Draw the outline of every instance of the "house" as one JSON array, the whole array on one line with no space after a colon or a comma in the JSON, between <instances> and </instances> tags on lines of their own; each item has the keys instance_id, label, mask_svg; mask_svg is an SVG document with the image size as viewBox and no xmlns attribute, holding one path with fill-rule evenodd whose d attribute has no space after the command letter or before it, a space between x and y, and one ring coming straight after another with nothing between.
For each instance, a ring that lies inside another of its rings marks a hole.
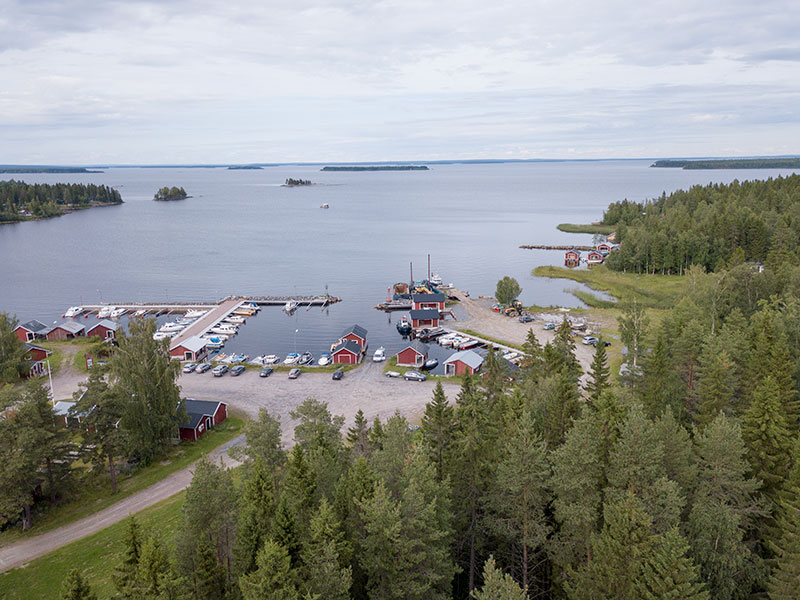
<instances>
[{"instance_id":1,"label":"house","mask_svg":"<svg viewBox=\"0 0 800 600\"><path fill-rule=\"evenodd\" d=\"M87 337L98 337L105 340L115 340L117 331L120 327L119 323L110 320L104 319L88 329L86 333Z\"/></svg>"},{"instance_id":2,"label":"house","mask_svg":"<svg viewBox=\"0 0 800 600\"><path fill-rule=\"evenodd\" d=\"M479 370L483 362L483 357L471 350L465 350L454 353L444 362L445 371L445 375L450 376L455 375L474 374Z\"/></svg>"},{"instance_id":3,"label":"house","mask_svg":"<svg viewBox=\"0 0 800 600\"><path fill-rule=\"evenodd\" d=\"M604 258L603 254L596 250L593 250L588 253L587 258L587 264L592 265L600 264L603 262Z\"/></svg>"},{"instance_id":4,"label":"house","mask_svg":"<svg viewBox=\"0 0 800 600\"><path fill-rule=\"evenodd\" d=\"M612 248L612 244L609 242L601 242L601 243L597 245L596 250L602 254L605 255L609 254Z\"/></svg>"},{"instance_id":5,"label":"house","mask_svg":"<svg viewBox=\"0 0 800 600\"><path fill-rule=\"evenodd\" d=\"M565 265L575 265L579 264L581 255L579 250L572 249L565 252Z\"/></svg>"},{"instance_id":6,"label":"house","mask_svg":"<svg viewBox=\"0 0 800 600\"><path fill-rule=\"evenodd\" d=\"M416 310L433 309L444 312L447 298L443 293L431 293L429 294L412 294L412 309Z\"/></svg>"},{"instance_id":7,"label":"house","mask_svg":"<svg viewBox=\"0 0 800 600\"><path fill-rule=\"evenodd\" d=\"M44 337L39 334L43 331L48 329L47 325L37 320L33 320L17 326L14 331L18 339L23 342L29 342L34 340L38 337Z\"/></svg>"},{"instance_id":8,"label":"house","mask_svg":"<svg viewBox=\"0 0 800 600\"><path fill-rule=\"evenodd\" d=\"M40 332L40 336L44 336L48 341L52 341L73 339L81 336L85 336L85 327L82 325L74 321L66 321Z\"/></svg>"},{"instance_id":9,"label":"house","mask_svg":"<svg viewBox=\"0 0 800 600\"><path fill-rule=\"evenodd\" d=\"M76 402L63 400L56 402L53 408L53 412L59 420L63 420L64 426L68 426L72 424L80 424L86 416L86 412L77 413L75 410Z\"/></svg>"},{"instance_id":10,"label":"house","mask_svg":"<svg viewBox=\"0 0 800 600\"><path fill-rule=\"evenodd\" d=\"M31 364L29 373L26 377L41 376L46 375L47 369L45 363L46 359L52 352L44 348L28 343L25 344L27 352L26 358Z\"/></svg>"},{"instance_id":11,"label":"house","mask_svg":"<svg viewBox=\"0 0 800 600\"><path fill-rule=\"evenodd\" d=\"M207 341L197 336L193 336L175 344L170 347L170 357L177 360L197 362L203 359L206 354L206 347Z\"/></svg>"},{"instance_id":12,"label":"house","mask_svg":"<svg viewBox=\"0 0 800 600\"><path fill-rule=\"evenodd\" d=\"M224 421L227 417L227 403L216 401L201 401L189 398L183 399L183 404L186 410L188 421L179 426L180 439L194 441L204 434L207 430Z\"/></svg>"},{"instance_id":13,"label":"house","mask_svg":"<svg viewBox=\"0 0 800 600\"><path fill-rule=\"evenodd\" d=\"M361 359L363 350L358 343L350 339L342 339L332 352L332 359L335 364L357 364Z\"/></svg>"},{"instance_id":14,"label":"house","mask_svg":"<svg viewBox=\"0 0 800 600\"><path fill-rule=\"evenodd\" d=\"M359 325L355 324L344 331L339 341L342 342L349 340L355 342L359 346L361 351L365 350L367 346L367 330Z\"/></svg>"},{"instance_id":15,"label":"house","mask_svg":"<svg viewBox=\"0 0 800 600\"><path fill-rule=\"evenodd\" d=\"M429 347L418 340L414 340L397 354L397 366L422 367L427 359Z\"/></svg>"},{"instance_id":16,"label":"house","mask_svg":"<svg viewBox=\"0 0 800 600\"><path fill-rule=\"evenodd\" d=\"M412 322L412 327L415 329L425 327L439 327L440 315L439 310L435 309L425 309L413 310L410 311L410 315Z\"/></svg>"}]
</instances>

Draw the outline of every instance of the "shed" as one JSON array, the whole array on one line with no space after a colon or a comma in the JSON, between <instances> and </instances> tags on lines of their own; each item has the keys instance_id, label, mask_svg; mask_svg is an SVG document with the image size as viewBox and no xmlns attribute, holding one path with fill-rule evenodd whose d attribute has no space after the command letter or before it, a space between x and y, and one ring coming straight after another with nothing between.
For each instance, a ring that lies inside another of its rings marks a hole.
<instances>
[{"instance_id":1,"label":"shed","mask_svg":"<svg viewBox=\"0 0 800 600\"><path fill-rule=\"evenodd\" d=\"M189 398L183 399L183 404L186 410L188 421L179 426L180 439L185 440L189 440L193 441L204 434L207 430L224 421L227 417L227 403L216 401L202 401Z\"/></svg>"},{"instance_id":2,"label":"shed","mask_svg":"<svg viewBox=\"0 0 800 600\"><path fill-rule=\"evenodd\" d=\"M18 339L23 342L29 342L34 340L38 337L44 337L39 334L48 329L47 325L37 320L32 320L17 326L14 331Z\"/></svg>"},{"instance_id":3,"label":"shed","mask_svg":"<svg viewBox=\"0 0 800 600\"><path fill-rule=\"evenodd\" d=\"M565 254L565 264L571 265L578 264L580 261L581 252L575 249L570 249Z\"/></svg>"},{"instance_id":4,"label":"shed","mask_svg":"<svg viewBox=\"0 0 800 600\"><path fill-rule=\"evenodd\" d=\"M357 324L355 324L344 331L340 338L341 342L348 340L352 341L359 345L359 346L362 351L366 349L367 345L367 330Z\"/></svg>"},{"instance_id":5,"label":"shed","mask_svg":"<svg viewBox=\"0 0 800 600\"><path fill-rule=\"evenodd\" d=\"M74 339L75 337L85 336L85 326L74 321L66 321L42 331L40 334L44 336L49 341Z\"/></svg>"},{"instance_id":6,"label":"shed","mask_svg":"<svg viewBox=\"0 0 800 600\"><path fill-rule=\"evenodd\" d=\"M397 354L397 365L402 366L419 367L423 366L427 358L429 347L418 340L414 340Z\"/></svg>"},{"instance_id":7,"label":"shed","mask_svg":"<svg viewBox=\"0 0 800 600\"><path fill-rule=\"evenodd\" d=\"M201 338L197 336L193 336L175 344L170 347L170 356L172 359L196 362L201 360L205 357L207 340Z\"/></svg>"},{"instance_id":8,"label":"shed","mask_svg":"<svg viewBox=\"0 0 800 600\"><path fill-rule=\"evenodd\" d=\"M473 374L479 370L483 362L483 357L471 350L465 350L454 353L444 362L445 371L445 375L449 376L456 375Z\"/></svg>"},{"instance_id":9,"label":"shed","mask_svg":"<svg viewBox=\"0 0 800 600\"><path fill-rule=\"evenodd\" d=\"M52 352L42 347L28 343L26 343L25 346L27 351L26 358L30 363L30 369L27 377L42 376L47 372L45 364L46 359Z\"/></svg>"},{"instance_id":10,"label":"shed","mask_svg":"<svg viewBox=\"0 0 800 600\"><path fill-rule=\"evenodd\" d=\"M357 364L360 360L362 356L362 347L356 342L349 339L344 339L332 350L332 356L334 364Z\"/></svg>"},{"instance_id":11,"label":"shed","mask_svg":"<svg viewBox=\"0 0 800 600\"><path fill-rule=\"evenodd\" d=\"M74 423L81 423L86 416L86 412L77 413L75 410L76 402L72 401L61 400L56 403L53 408L53 412L59 420L63 420L64 426L68 426Z\"/></svg>"},{"instance_id":12,"label":"shed","mask_svg":"<svg viewBox=\"0 0 800 600\"><path fill-rule=\"evenodd\" d=\"M439 311L435 309L420 309L418 310L411 310L410 315L412 322L412 327L416 329L424 327L439 327L440 316Z\"/></svg>"},{"instance_id":13,"label":"shed","mask_svg":"<svg viewBox=\"0 0 800 600\"><path fill-rule=\"evenodd\" d=\"M600 264L603 262L604 258L603 254L597 250L593 250L588 253L587 258L587 264L592 265Z\"/></svg>"},{"instance_id":14,"label":"shed","mask_svg":"<svg viewBox=\"0 0 800 600\"><path fill-rule=\"evenodd\" d=\"M87 331L87 337L98 337L105 340L114 340L116 337L116 333L120 326L118 322L105 319L90 327Z\"/></svg>"},{"instance_id":15,"label":"shed","mask_svg":"<svg viewBox=\"0 0 800 600\"><path fill-rule=\"evenodd\" d=\"M608 242L601 242L596 246L597 251L604 255L606 255L610 252L612 248L612 244Z\"/></svg>"},{"instance_id":16,"label":"shed","mask_svg":"<svg viewBox=\"0 0 800 600\"><path fill-rule=\"evenodd\" d=\"M415 310L434 309L440 311L444 311L447 297L441 293L431 293L429 294L412 294L412 308Z\"/></svg>"}]
</instances>

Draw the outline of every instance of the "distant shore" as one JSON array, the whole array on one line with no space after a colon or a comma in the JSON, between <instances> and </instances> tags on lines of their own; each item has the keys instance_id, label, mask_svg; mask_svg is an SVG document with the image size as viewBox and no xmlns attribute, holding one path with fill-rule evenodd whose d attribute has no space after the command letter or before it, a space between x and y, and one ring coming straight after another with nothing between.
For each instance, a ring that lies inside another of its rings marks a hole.
<instances>
[{"instance_id":1,"label":"distant shore","mask_svg":"<svg viewBox=\"0 0 800 600\"><path fill-rule=\"evenodd\" d=\"M377 165L375 166L327 166L321 169L321 171L334 171L353 172L376 171L425 171L430 169L426 166L422 165Z\"/></svg>"},{"instance_id":2,"label":"distant shore","mask_svg":"<svg viewBox=\"0 0 800 600\"><path fill-rule=\"evenodd\" d=\"M79 167L22 167L0 166L0 174L56 174L97 173L104 173L104 170L90 169Z\"/></svg>"},{"instance_id":3,"label":"distant shore","mask_svg":"<svg viewBox=\"0 0 800 600\"><path fill-rule=\"evenodd\" d=\"M684 170L704 170L727 169L765 169L788 168L800 168L800 158L757 158L753 159L720 159L698 160L658 160L650 166L656 168L680 168Z\"/></svg>"}]
</instances>

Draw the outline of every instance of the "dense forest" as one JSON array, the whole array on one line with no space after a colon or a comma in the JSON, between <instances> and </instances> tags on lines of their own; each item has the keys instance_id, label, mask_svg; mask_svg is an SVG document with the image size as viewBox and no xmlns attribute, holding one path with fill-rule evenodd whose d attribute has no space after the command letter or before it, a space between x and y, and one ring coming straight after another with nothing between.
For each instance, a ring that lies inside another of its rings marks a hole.
<instances>
[{"instance_id":1,"label":"dense forest","mask_svg":"<svg viewBox=\"0 0 800 600\"><path fill-rule=\"evenodd\" d=\"M651 167L662 168L681 168L685 170L739 169L785 168L790 169L800 168L800 158L796 157L792 158L764 158L742 159L717 159L695 160L659 160L652 164Z\"/></svg>"},{"instance_id":2,"label":"dense forest","mask_svg":"<svg viewBox=\"0 0 800 600\"><path fill-rule=\"evenodd\" d=\"M153 200L160 201L169 201L186 199L188 196L183 187L174 187L166 187L160 188L154 196Z\"/></svg>"},{"instance_id":3,"label":"dense forest","mask_svg":"<svg viewBox=\"0 0 800 600\"><path fill-rule=\"evenodd\" d=\"M123 202L118 190L103 185L87 184L29 184L19 181L11 180L9 181L0 181L0 222L20 221L29 218L41 218L61 215L66 209L83 208L99 204L114 204Z\"/></svg>"},{"instance_id":4,"label":"dense forest","mask_svg":"<svg viewBox=\"0 0 800 600\"><path fill-rule=\"evenodd\" d=\"M750 181L696 186L641 203L625 200L611 204L604 214L603 223L617 226L617 240L622 246L608 257L607 263L611 269L644 273L683 273L692 264L702 265L708 271L748 261L768 262L777 266L786 261L795 262L800 241L800 174L763 181Z\"/></svg>"}]
</instances>

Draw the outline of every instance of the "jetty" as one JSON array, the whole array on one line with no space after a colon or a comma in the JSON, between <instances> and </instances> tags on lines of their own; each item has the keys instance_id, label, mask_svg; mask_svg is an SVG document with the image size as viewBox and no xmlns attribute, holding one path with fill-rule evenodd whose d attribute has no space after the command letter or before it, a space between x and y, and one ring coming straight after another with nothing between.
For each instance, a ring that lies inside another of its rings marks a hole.
<instances>
[{"instance_id":1,"label":"jetty","mask_svg":"<svg viewBox=\"0 0 800 600\"><path fill-rule=\"evenodd\" d=\"M576 250L583 251L590 251L595 249L594 246L563 245L520 245L519 248L526 249L551 250L560 251Z\"/></svg>"},{"instance_id":2,"label":"jetty","mask_svg":"<svg viewBox=\"0 0 800 600\"><path fill-rule=\"evenodd\" d=\"M112 302L101 304L82 304L82 314L89 314L96 313L105 308L112 306L130 312L145 311L144 314L156 316L175 313L183 313L193 310L200 310L213 311L218 307L233 300L239 302L236 308L242 304L249 303L266 306L282 306L290 301L294 301L300 306L325 306L336 303L341 302L341 298L327 295L317 296L228 296L217 301L155 303L141 302Z\"/></svg>"}]
</instances>

